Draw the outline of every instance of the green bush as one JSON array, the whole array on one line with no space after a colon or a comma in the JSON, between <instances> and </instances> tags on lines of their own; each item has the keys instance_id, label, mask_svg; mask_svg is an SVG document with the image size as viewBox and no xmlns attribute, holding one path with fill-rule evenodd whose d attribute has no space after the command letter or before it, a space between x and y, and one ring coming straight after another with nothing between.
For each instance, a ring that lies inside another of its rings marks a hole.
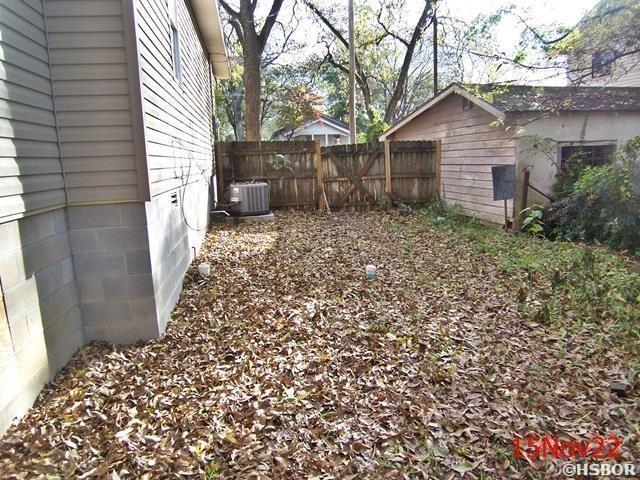
<instances>
[{"instance_id":1,"label":"green bush","mask_svg":"<svg viewBox=\"0 0 640 480\"><path fill-rule=\"evenodd\" d=\"M583 172L588 166L583 163L581 158L577 157L575 158L571 158L558 176L557 179L552 188L554 198L561 199L571 195L574 186Z\"/></svg>"},{"instance_id":2,"label":"green bush","mask_svg":"<svg viewBox=\"0 0 640 480\"><path fill-rule=\"evenodd\" d=\"M546 233L551 237L560 237L573 241L598 242L615 249L628 250L632 253L640 253L640 166L637 160L640 150L640 137L635 137L617 152L616 159L612 164L601 166L590 166L584 167L565 197L549 205L545 213Z\"/></svg>"},{"instance_id":3,"label":"green bush","mask_svg":"<svg viewBox=\"0 0 640 480\"><path fill-rule=\"evenodd\" d=\"M542 221L543 215L543 208L539 205L532 205L534 206L525 209L521 212L526 215L525 216L521 226L521 231L529 233L535 236L540 236L544 235L544 222Z\"/></svg>"}]
</instances>

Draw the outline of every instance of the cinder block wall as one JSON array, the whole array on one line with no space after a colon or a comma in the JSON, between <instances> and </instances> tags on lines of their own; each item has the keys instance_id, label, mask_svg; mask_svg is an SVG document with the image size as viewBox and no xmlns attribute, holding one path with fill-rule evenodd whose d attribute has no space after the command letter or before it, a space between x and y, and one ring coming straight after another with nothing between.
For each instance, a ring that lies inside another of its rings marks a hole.
<instances>
[{"instance_id":1,"label":"cinder block wall","mask_svg":"<svg viewBox=\"0 0 640 480\"><path fill-rule=\"evenodd\" d=\"M207 183L201 180L177 191L156 197L150 202L83 206L75 206L35 215L0 225L1 248L0 254L0 386L0 435L15 417L22 416L31 405L42 388L80 347L95 339L115 344L128 344L159 337L166 327L172 310L180 295L185 272L199 249L206 232L209 207Z\"/></svg>"},{"instance_id":2,"label":"cinder block wall","mask_svg":"<svg viewBox=\"0 0 640 480\"><path fill-rule=\"evenodd\" d=\"M199 250L205 235L208 223L209 207L208 184L202 179L183 187L176 191L158 196L146 204L146 212L150 254L155 295L155 306L161 331L164 331L172 310L179 298L182 288L184 275L191 262Z\"/></svg>"},{"instance_id":3,"label":"cinder block wall","mask_svg":"<svg viewBox=\"0 0 640 480\"><path fill-rule=\"evenodd\" d=\"M33 402L44 385L68 360L74 352L84 344L81 314L79 306L64 208L1 224L0 279L2 287L0 301L0 434L8 427L14 417L23 415Z\"/></svg>"},{"instance_id":4,"label":"cinder block wall","mask_svg":"<svg viewBox=\"0 0 640 480\"><path fill-rule=\"evenodd\" d=\"M100 340L115 344L128 344L159 337L165 329L172 310L180 296L185 272L198 251L206 233L209 207L208 186L205 181L199 181L172 192L155 197L150 202L106 205L76 206L68 208L69 234L86 340Z\"/></svg>"},{"instance_id":5,"label":"cinder block wall","mask_svg":"<svg viewBox=\"0 0 640 480\"><path fill-rule=\"evenodd\" d=\"M86 340L101 340L116 344L126 344L158 337L162 330L158 323L151 266L145 207L143 203L73 206L68 208L69 234Z\"/></svg>"}]
</instances>

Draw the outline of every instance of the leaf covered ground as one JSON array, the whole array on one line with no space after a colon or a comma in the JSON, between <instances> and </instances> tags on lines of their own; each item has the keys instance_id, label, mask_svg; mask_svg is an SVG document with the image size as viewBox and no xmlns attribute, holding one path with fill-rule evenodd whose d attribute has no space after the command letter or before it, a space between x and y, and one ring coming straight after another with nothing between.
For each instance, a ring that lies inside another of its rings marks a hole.
<instances>
[{"instance_id":1,"label":"leaf covered ground","mask_svg":"<svg viewBox=\"0 0 640 480\"><path fill-rule=\"evenodd\" d=\"M460 227L444 218L418 214L403 217L381 213L323 215L280 212L273 223L212 228L197 262L210 261L211 276L202 280L192 266L166 334L159 340L124 348L93 344L82 350L43 392L33 409L0 441L0 472L5 476L142 478L346 478L541 478L552 475L555 463L514 459L512 439L532 433L583 439L613 433L623 439L622 462L640 459L640 406L637 386L623 397L611 392L610 381L638 382L637 291L627 298L621 289L592 308L571 288L571 269L553 272L551 266L580 249L571 245L506 235L484 226ZM638 276L608 253L589 262L613 262L606 272L618 272L616 278L595 283L624 281L625 288L635 288ZM378 280L366 281L363 267L369 263L378 266Z\"/></svg>"}]
</instances>

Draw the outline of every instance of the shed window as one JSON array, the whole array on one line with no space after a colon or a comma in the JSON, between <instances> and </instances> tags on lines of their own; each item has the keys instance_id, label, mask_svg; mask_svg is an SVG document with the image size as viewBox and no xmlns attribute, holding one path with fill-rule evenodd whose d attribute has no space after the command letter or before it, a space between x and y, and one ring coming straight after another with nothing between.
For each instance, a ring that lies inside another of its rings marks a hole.
<instances>
[{"instance_id":1,"label":"shed window","mask_svg":"<svg viewBox=\"0 0 640 480\"><path fill-rule=\"evenodd\" d=\"M610 75L612 71L612 64L615 58L614 52L609 50L610 51L606 51L595 53L592 58L592 77L594 77Z\"/></svg>"},{"instance_id":2,"label":"shed window","mask_svg":"<svg viewBox=\"0 0 640 480\"><path fill-rule=\"evenodd\" d=\"M569 162L580 162L585 165L594 166L609 164L612 161L615 148L614 144L601 144L599 145L572 145L562 146L560 150L560 162L562 171L566 168Z\"/></svg>"}]
</instances>

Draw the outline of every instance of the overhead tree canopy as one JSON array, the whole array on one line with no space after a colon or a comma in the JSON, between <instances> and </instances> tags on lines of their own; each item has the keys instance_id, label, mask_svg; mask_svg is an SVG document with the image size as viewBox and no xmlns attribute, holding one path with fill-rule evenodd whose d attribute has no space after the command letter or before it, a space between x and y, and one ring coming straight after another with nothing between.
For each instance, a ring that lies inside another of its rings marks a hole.
<instances>
[{"instance_id":1,"label":"overhead tree canopy","mask_svg":"<svg viewBox=\"0 0 640 480\"><path fill-rule=\"evenodd\" d=\"M357 14L356 36L357 40L355 65L356 73L356 82L361 93L366 113L371 123L381 119L374 103L374 84L377 79L386 91L386 98L381 120L388 124L395 119L396 110L406 90L414 56L426 29L432 21L434 11L431 0L425 0L421 13L413 28L400 31L395 29L394 21L401 12L394 2L381 6L376 13L370 4L360 5ZM348 75L347 53L349 48L348 35L335 12L324 10L312 0L303 0L308 8L336 41L340 48L334 48L334 44L326 40L326 52L324 60ZM393 64L394 70L383 72L388 74L386 79L379 76L381 54L388 59L402 58L400 64ZM402 46L404 53L398 57L398 45ZM391 40L394 45L384 44L384 40ZM371 57L378 55L377 60Z\"/></svg>"},{"instance_id":2,"label":"overhead tree canopy","mask_svg":"<svg viewBox=\"0 0 640 480\"><path fill-rule=\"evenodd\" d=\"M378 133L428 99L433 94L433 37L431 27L436 6L438 10L438 77L442 88L452 81L467 83L522 83L539 82L565 74L567 70L566 53L571 53L575 61L569 66L577 82L591 73L591 59L594 53L605 52L604 61L622 65L617 60L640 59L640 5L634 0L604 0L575 25L541 24L526 10L518 6L508 5L472 18L447 9L447 3L426 0L416 3L405 0L358 0L355 4L357 119L361 140L377 138ZM226 23L225 28L235 67L231 80L219 86L220 112L237 140L267 138L274 129L289 125L292 116L281 114L288 108L285 104L294 92L307 91L309 98L319 95L324 98L323 111L343 121L347 120L348 39L346 7L341 0L273 0L267 4L257 6L257 0L221 0ZM495 33L506 26L520 32L518 41L508 45L500 42Z\"/></svg>"}]
</instances>

